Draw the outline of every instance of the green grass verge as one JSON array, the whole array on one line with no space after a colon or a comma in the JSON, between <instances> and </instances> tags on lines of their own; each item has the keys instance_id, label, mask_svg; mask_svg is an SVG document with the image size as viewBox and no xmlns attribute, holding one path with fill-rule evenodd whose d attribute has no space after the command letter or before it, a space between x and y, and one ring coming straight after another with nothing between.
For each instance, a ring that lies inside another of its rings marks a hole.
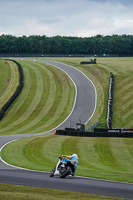
<instances>
[{"instance_id":1,"label":"green grass verge","mask_svg":"<svg viewBox=\"0 0 133 200\"><path fill-rule=\"evenodd\" d=\"M7 64L5 64L5 61L0 61L0 110L4 105L10 98L15 92L19 84L19 75L18 68L16 64L10 61L7 62Z\"/></svg>"},{"instance_id":2,"label":"green grass verge","mask_svg":"<svg viewBox=\"0 0 133 200\"><path fill-rule=\"evenodd\" d=\"M12 77L11 76L11 74L9 66L6 64L5 65L5 61L1 60L0 61L0 99L2 95L5 91L9 84L8 80L7 82L8 78Z\"/></svg>"},{"instance_id":3,"label":"green grass verge","mask_svg":"<svg viewBox=\"0 0 133 200\"><path fill-rule=\"evenodd\" d=\"M86 200L120 200L119 198L107 197L100 196L96 195L93 195L76 192L63 191L59 190L51 189L37 188L21 186L16 186L8 184L0 184L0 200L38 200L55 200L59 199L66 200L70 199L73 200L81 200L79 199Z\"/></svg>"},{"instance_id":4,"label":"green grass verge","mask_svg":"<svg viewBox=\"0 0 133 200\"><path fill-rule=\"evenodd\" d=\"M7 162L11 164L25 168L44 171L51 171L55 165L58 160L58 156L63 154L66 155L70 155L73 153L77 153L79 157L79 164L75 175L105 179L119 181L129 182L133 183L133 172L132 168L133 164L133 139L115 138L87 138L64 136L46 135L44 136L40 136L28 138L24 138L13 142L4 147L1 153L1 157Z\"/></svg>"},{"instance_id":5,"label":"green grass verge","mask_svg":"<svg viewBox=\"0 0 133 200\"><path fill-rule=\"evenodd\" d=\"M62 122L68 116L72 109L74 101L75 95L75 88L72 82L66 74L62 71L54 67L52 67L46 64L28 61L20 61L21 66L23 67L24 75L24 87L21 93L10 108L4 119L1 122L0 134L3 135L7 134L30 133L39 133L48 131L54 128Z\"/></svg>"}]
</instances>

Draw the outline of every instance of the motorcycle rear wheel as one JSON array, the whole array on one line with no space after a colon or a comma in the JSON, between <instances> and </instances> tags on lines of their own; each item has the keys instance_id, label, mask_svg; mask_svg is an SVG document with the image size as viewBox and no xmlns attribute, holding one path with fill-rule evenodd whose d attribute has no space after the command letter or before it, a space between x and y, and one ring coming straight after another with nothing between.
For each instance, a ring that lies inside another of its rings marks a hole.
<instances>
[{"instance_id":1,"label":"motorcycle rear wheel","mask_svg":"<svg viewBox=\"0 0 133 200\"><path fill-rule=\"evenodd\" d=\"M65 178L66 176L71 174L71 168L68 166L67 165L65 172L60 175L60 178Z\"/></svg>"}]
</instances>

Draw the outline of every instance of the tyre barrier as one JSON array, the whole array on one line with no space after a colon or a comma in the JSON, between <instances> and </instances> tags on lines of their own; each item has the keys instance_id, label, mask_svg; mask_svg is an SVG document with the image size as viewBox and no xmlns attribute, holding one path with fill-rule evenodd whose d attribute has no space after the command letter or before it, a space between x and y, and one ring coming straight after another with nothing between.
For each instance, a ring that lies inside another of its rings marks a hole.
<instances>
[{"instance_id":1,"label":"tyre barrier","mask_svg":"<svg viewBox=\"0 0 133 200\"><path fill-rule=\"evenodd\" d=\"M60 130L56 130L55 136L56 135L72 136L85 137L113 137L128 138L133 138L133 129L99 129L95 128L94 131L95 132L82 132L75 130L70 129Z\"/></svg>"},{"instance_id":2,"label":"tyre barrier","mask_svg":"<svg viewBox=\"0 0 133 200\"><path fill-rule=\"evenodd\" d=\"M107 120L107 126L108 128L112 128L112 124L113 112L113 102L114 94L113 96L114 92L114 76L112 72L110 74L110 81L109 90L108 105L107 118L106 122Z\"/></svg>"},{"instance_id":3,"label":"tyre barrier","mask_svg":"<svg viewBox=\"0 0 133 200\"><path fill-rule=\"evenodd\" d=\"M14 60L9 59L5 59L13 62L18 66L19 76L20 76L19 79L19 84L15 92L10 98L4 105L1 109L0 112L0 122L2 120L5 114L5 113L7 110L18 96L20 93L24 85L24 81L23 83L24 77L22 68L20 64Z\"/></svg>"},{"instance_id":4,"label":"tyre barrier","mask_svg":"<svg viewBox=\"0 0 133 200\"><path fill-rule=\"evenodd\" d=\"M90 61L83 61L79 63L81 64L96 64L96 59L90 59Z\"/></svg>"}]
</instances>

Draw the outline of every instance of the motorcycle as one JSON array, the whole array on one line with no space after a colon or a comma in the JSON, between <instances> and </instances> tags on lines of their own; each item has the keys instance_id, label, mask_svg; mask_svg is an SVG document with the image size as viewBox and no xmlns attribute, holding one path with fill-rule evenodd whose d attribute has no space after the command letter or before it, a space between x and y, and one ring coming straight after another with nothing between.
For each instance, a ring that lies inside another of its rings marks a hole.
<instances>
[{"instance_id":1,"label":"motorcycle","mask_svg":"<svg viewBox=\"0 0 133 200\"><path fill-rule=\"evenodd\" d=\"M60 156L59 159L59 160L56 166L50 173L50 177L52 177L56 175L60 176L60 178L64 178L69 175L72 175L72 170L74 166L74 163L70 161L66 162L64 162L61 158Z\"/></svg>"}]
</instances>

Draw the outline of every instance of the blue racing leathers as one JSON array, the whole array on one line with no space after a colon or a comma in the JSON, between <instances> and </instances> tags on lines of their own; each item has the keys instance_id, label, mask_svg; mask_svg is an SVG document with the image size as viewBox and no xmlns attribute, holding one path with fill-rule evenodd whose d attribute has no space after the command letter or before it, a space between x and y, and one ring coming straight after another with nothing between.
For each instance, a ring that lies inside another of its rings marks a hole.
<instances>
[{"instance_id":1,"label":"blue racing leathers","mask_svg":"<svg viewBox=\"0 0 133 200\"><path fill-rule=\"evenodd\" d=\"M69 160L74 167L72 169L72 173L73 177L77 168L78 163L78 159L74 156L73 156L69 159L68 159L64 157L65 158L61 161L65 162L69 162Z\"/></svg>"}]
</instances>

